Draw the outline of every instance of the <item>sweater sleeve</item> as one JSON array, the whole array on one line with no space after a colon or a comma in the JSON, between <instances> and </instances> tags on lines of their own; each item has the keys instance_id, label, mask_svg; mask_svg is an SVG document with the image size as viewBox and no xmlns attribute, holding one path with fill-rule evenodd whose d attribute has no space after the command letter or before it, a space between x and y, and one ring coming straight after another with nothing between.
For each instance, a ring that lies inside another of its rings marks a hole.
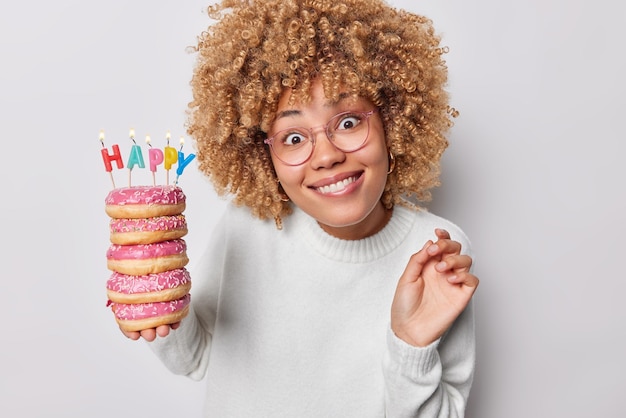
<instances>
[{"instance_id":1,"label":"sweater sleeve","mask_svg":"<svg viewBox=\"0 0 626 418\"><path fill-rule=\"evenodd\" d=\"M413 347L396 337L389 327L387 335L387 351L384 362L386 418L415 417L463 417L473 377L475 361L475 344L473 310L473 304L471 300L463 313L459 316L451 328L440 339L425 347Z\"/></svg>"},{"instance_id":2,"label":"sweater sleeve","mask_svg":"<svg viewBox=\"0 0 626 418\"><path fill-rule=\"evenodd\" d=\"M190 272L192 280L191 297L191 308L187 317L182 320L179 329L171 330L168 336L148 343L151 349L170 371L175 374L187 376L194 380L201 380L206 373L214 328L217 308L217 303L224 263L224 239L226 220L222 219L212 234L207 248L199 261Z\"/></svg>"}]
</instances>

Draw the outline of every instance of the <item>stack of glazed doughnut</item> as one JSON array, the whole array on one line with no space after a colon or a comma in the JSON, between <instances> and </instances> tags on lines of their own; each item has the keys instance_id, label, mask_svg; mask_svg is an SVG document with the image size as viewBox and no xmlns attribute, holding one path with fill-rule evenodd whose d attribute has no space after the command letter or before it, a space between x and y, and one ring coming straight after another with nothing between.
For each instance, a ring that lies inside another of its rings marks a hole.
<instances>
[{"instance_id":1,"label":"stack of glazed doughnut","mask_svg":"<svg viewBox=\"0 0 626 418\"><path fill-rule=\"evenodd\" d=\"M178 186L167 185L163 186L137 186L113 189L105 198L105 211L110 217L110 236L111 244L107 252L107 268L113 272L107 282L107 292L108 302L121 329L125 331L137 331L179 321L187 315L189 309L191 281L189 273L185 268L188 262L185 242L182 238L188 232L185 217L182 213L186 206L186 198L182 190Z\"/></svg>"}]
</instances>

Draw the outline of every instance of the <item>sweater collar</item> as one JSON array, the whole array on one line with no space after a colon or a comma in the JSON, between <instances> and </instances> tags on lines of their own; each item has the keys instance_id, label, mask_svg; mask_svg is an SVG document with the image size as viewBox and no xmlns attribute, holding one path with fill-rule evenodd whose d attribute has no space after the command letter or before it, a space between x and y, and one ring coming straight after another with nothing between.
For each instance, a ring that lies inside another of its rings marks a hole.
<instances>
[{"instance_id":1,"label":"sweater collar","mask_svg":"<svg viewBox=\"0 0 626 418\"><path fill-rule=\"evenodd\" d=\"M323 256L336 261L351 263L366 263L383 257L391 252L405 240L415 221L415 215L416 211L400 205L395 205L390 219L385 227L375 235L358 240L344 240L330 235L321 228L316 220L297 207L293 208L294 212L288 219L285 225L286 230L293 230L294 234L301 237L317 252Z\"/></svg>"}]
</instances>

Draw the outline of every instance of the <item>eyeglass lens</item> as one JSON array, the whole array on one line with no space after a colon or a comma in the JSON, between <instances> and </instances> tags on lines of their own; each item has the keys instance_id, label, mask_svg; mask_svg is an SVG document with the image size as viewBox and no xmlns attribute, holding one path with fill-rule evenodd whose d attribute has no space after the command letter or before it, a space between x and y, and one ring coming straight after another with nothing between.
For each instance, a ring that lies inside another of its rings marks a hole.
<instances>
[{"instance_id":1,"label":"eyeglass lens","mask_svg":"<svg viewBox=\"0 0 626 418\"><path fill-rule=\"evenodd\" d=\"M333 143L335 147L344 152L352 152L358 150L366 142L369 132L369 117L373 112L346 112L336 115L324 126L327 137ZM287 164L298 165L306 161L312 154L315 142L313 131L317 128L308 129L300 127L284 129L276 133L271 140L272 150L280 160Z\"/></svg>"}]
</instances>

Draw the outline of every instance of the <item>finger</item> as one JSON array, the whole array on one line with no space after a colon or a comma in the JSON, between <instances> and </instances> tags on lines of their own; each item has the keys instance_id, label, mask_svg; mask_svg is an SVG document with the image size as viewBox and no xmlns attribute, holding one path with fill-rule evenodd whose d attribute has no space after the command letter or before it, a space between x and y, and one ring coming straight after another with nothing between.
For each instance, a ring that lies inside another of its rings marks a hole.
<instances>
[{"instance_id":1,"label":"finger","mask_svg":"<svg viewBox=\"0 0 626 418\"><path fill-rule=\"evenodd\" d=\"M461 249L462 247L460 243L456 241L448 239L440 239L431 246L429 247L428 252L432 256L443 254L460 254Z\"/></svg>"},{"instance_id":2,"label":"finger","mask_svg":"<svg viewBox=\"0 0 626 418\"><path fill-rule=\"evenodd\" d=\"M122 333L128 338L135 341L139 339L141 335L140 334L139 332L135 331L125 331L120 328Z\"/></svg>"},{"instance_id":3,"label":"finger","mask_svg":"<svg viewBox=\"0 0 626 418\"><path fill-rule=\"evenodd\" d=\"M151 342L155 340L156 338L156 329L152 328L151 329L147 329L140 331L141 336L147 341Z\"/></svg>"},{"instance_id":4,"label":"finger","mask_svg":"<svg viewBox=\"0 0 626 418\"><path fill-rule=\"evenodd\" d=\"M441 273L454 270L456 272L469 270L471 266L473 261L471 257L467 255L449 255L444 257L443 257L441 261L434 266L436 270Z\"/></svg>"},{"instance_id":5,"label":"finger","mask_svg":"<svg viewBox=\"0 0 626 418\"><path fill-rule=\"evenodd\" d=\"M438 239L450 239L450 235L448 231L444 229L440 228L436 228L435 231L435 233Z\"/></svg>"},{"instance_id":6,"label":"finger","mask_svg":"<svg viewBox=\"0 0 626 418\"><path fill-rule=\"evenodd\" d=\"M432 241L428 240L425 244L421 250L411 256L407 265L399 281L399 284L409 283L417 280L420 276L423 268L426 263L431 257L428 251L429 247L433 245Z\"/></svg>"},{"instance_id":7,"label":"finger","mask_svg":"<svg viewBox=\"0 0 626 418\"><path fill-rule=\"evenodd\" d=\"M170 326L168 325L161 325L156 328L156 334L160 337L165 337L169 334L170 328Z\"/></svg>"},{"instance_id":8,"label":"finger","mask_svg":"<svg viewBox=\"0 0 626 418\"><path fill-rule=\"evenodd\" d=\"M474 275L466 272L462 272L451 276L447 279L449 283L456 284L461 284L474 289L479 285L479 279Z\"/></svg>"},{"instance_id":9,"label":"finger","mask_svg":"<svg viewBox=\"0 0 626 418\"><path fill-rule=\"evenodd\" d=\"M435 242L438 250L437 254L461 254L461 243L450 239L441 239ZM435 255L433 252L431 255Z\"/></svg>"}]
</instances>

